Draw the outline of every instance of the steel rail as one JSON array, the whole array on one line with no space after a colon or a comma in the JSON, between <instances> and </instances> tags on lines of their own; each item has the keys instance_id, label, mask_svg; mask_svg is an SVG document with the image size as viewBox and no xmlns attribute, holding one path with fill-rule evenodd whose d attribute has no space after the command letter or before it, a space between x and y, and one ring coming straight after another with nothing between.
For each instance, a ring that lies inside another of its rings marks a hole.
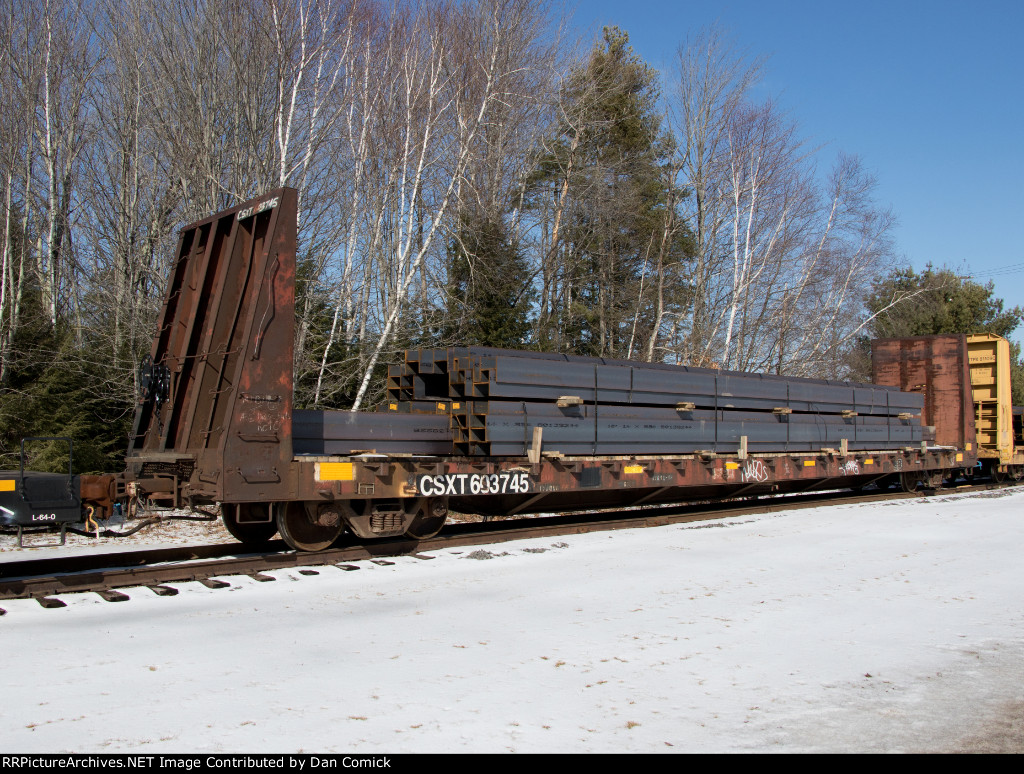
<instances>
[{"instance_id":1,"label":"steel rail","mask_svg":"<svg viewBox=\"0 0 1024 774\"><path fill-rule=\"evenodd\" d=\"M282 550L284 543L274 540L266 551L255 552L239 544L231 544L11 562L0 568L7 578L0 578L0 600L35 598L45 607L65 606L54 595L95 591L111 602L129 598L116 589L146 586L158 594L171 595L178 592L165 584L199 582L213 588L230 586L217 577L247 575L261 581L274 580L264 572L292 568L316 574L311 568L334 565L347 569L357 569L351 562L370 560L380 562L403 556L430 559L424 552L537 538L583 534L591 532L666 525L836 505L919 498L923 496L1009 488L1014 485L989 483L920 492L822 493L740 502L728 501L626 511L590 512L543 518L523 518L476 523L452 524L436 538L420 541L402 538L341 546L313 554Z\"/></svg>"}]
</instances>

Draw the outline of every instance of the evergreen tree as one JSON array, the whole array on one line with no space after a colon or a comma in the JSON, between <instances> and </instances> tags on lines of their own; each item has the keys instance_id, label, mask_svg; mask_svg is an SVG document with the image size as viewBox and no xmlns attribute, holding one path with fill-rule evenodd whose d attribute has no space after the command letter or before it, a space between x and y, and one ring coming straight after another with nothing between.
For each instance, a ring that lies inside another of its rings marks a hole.
<instances>
[{"instance_id":1,"label":"evergreen tree","mask_svg":"<svg viewBox=\"0 0 1024 774\"><path fill-rule=\"evenodd\" d=\"M483 216L463 216L459 234L449 247L450 267L449 297L445 338L469 345L480 345L515 349L529 347L532 322L530 316L534 295L531 272L519 246L509 235L504 222Z\"/></svg>"},{"instance_id":2,"label":"evergreen tree","mask_svg":"<svg viewBox=\"0 0 1024 774\"><path fill-rule=\"evenodd\" d=\"M649 334L655 322L655 292L665 293L665 265L678 263L686 251L686 232L677 226L674 208L681 197L669 167L673 146L657 111L658 91L657 74L633 52L626 32L608 27L586 63L572 74L562 96L563 119L556 136L548 140L530 184L533 206L554 206L549 262L546 268L540 335L543 343L552 348L609 356L626 356L638 329ZM669 303L681 303L679 283L669 291Z\"/></svg>"},{"instance_id":3,"label":"evergreen tree","mask_svg":"<svg viewBox=\"0 0 1024 774\"><path fill-rule=\"evenodd\" d=\"M112 386L106 349L95 337L77 338L62 320L53 326L44 313L38 288L34 286L24 299L28 310L10 348L8 379L0 396L0 469L18 468L22 439L32 437L71 438L75 473L111 472L123 469L133 405L126 405L119 391ZM65 473L68 468L68 445L62 442L31 442L25 446L27 469Z\"/></svg>"},{"instance_id":4,"label":"evergreen tree","mask_svg":"<svg viewBox=\"0 0 1024 774\"><path fill-rule=\"evenodd\" d=\"M937 269L929 266L920 274L909 268L900 268L876 282L866 303L869 314L873 316L870 326L871 338L901 337L950 333L990 333L1008 338L1024 319L1024 309L1017 306L1004 311L1004 302L995 296L992 283L983 285L959 276L949 268Z\"/></svg>"},{"instance_id":5,"label":"evergreen tree","mask_svg":"<svg viewBox=\"0 0 1024 774\"><path fill-rule=\"evenodd\" d=\"M18 326L5 349L5 380L0 395L0 469L18 469L23 438L69 438L72 443L74 473L109 473L124 470L124 459L134 413L133 366L127 369L116 364L117 356L139 362L127 347L117 353L112 346L113 317L101 308L92 309L97 297L85 295L85 305L91 309L90 327L74 326L74 312L59 307L56 323L49 316L37 270L26 272ZM67 472L69 445L61 441L43 440L25 444L25 463L28 470Z\"/></svg>"}]
</instances>

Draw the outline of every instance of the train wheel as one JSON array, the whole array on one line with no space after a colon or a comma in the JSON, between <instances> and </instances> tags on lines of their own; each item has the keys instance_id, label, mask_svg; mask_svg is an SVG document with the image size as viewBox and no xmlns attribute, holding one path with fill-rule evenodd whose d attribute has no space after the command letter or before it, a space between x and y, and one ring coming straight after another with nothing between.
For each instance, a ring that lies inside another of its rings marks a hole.
<instances>
[{"instance_id":1,"label":"train wheel","mask_svg":"<svg viewBox=\"0 0 1024 774\"><path fill-rule=\"evenodd\" d=\"M1011 478L1012 466L1001 466L997 460L989 460L987 466L987 472L992 482L998 484L1002 484L1007 482Z\"/></svg>"},{"instance_id":2,"label":"train wheel","mask_svg":"<svg viewBox=\"0 0 1024 774\"><path fill-rule=\"evenodd\" d=\"M418 514L404 534L408 537L417 540L425 540L436 536L445 524L448 512L447 505L443 499L431 499L427 504L422 512Z\"/></svg>"},{"instance_id":3,"label":"train wheel","mask_svg":"<svg viewBox=\"0 0 1024 774\"><path fill-rule=\"evenodd\" d=\"M274 520L269 518L268 503L246 503L235 506L228 504L222 506L222 518L225 528L234 538L247 545L262 545L270 541L277 533L278 529Z\"/></svg>"},{"instance_id":4,"label":"train wheel","mask_svg":"<svg viewBox=\"0 0 1024 774\"><path fill-rule=\"evenodd\" d=\"M923 480L920 474L916 472L911 471L900 473L899 481L901 489L905 492L911 493L916 491L919 483Z\"/></svg>"},{"instance_id":5,"label":"train wheel","mask_svg":"<svg viewBox=\"0 0 1024 774\"><path fill-rule=\"evenodd\" d=\"M341 534L344 528L344 521L333 512L335 518L322 516L315 524L308 516L303 503L294 502L277 505L276 526L285 542L294 550L314 552L329 548Z\"/></svg>"}]
</instances>

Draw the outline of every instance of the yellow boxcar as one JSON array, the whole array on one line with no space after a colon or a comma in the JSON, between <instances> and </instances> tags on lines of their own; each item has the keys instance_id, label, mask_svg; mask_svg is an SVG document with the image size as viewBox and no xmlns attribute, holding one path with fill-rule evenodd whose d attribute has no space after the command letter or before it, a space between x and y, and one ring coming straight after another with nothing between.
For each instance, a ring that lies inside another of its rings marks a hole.
<instances>
[{"instance_id":1,"label":"yellow boxcar","mask_svg":"<svg viewBox=\"0 0 1024 774\"><path fill-rule=\"evenodd\" d=\"M1010 346L1008 340L993 334L968 334L967 339L970 374L975 411L975 417L979 457L989 458L1000 465L1018 465L1024 463L1024 450L1015 450L1013 428L1013 409L1011 397L1010 362Z\"/></svg>"}]
</instances>

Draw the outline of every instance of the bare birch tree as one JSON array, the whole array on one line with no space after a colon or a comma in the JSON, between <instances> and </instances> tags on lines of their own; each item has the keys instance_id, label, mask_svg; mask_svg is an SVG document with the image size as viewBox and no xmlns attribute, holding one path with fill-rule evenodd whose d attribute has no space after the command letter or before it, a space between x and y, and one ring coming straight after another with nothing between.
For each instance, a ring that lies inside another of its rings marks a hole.
<instances>
[{"instance_id":1,"label":"bare birch tree","mask_svg":"<svg viewBox=\"0 0 1024 774\"><path fill-rule=\"evenodd\" d=\"M772 370L782 373L843 375L848 353L870 319L863 308L863 299L873 280L883 272L892 255L891 231L896 220L890 209L877 206L872 199L877 182L857 157L840 154L827 179L819 206L819 212L796 273L803 281L793 288L784 307L775 314L777 332L772 343Z\"/></svg>"},{"instance_id":2,"label":"bare birch tree","mask_svg":"<svg viewBox=\"0 0 1024 774\"><path fill-rule=\"evenodd\" d=\"M763 65L760 61L747 62L732 46L720 30L703 30L679 48L676 88L670 102L679 139L682 177L691 194L686 203L687 213L694 236L694 259L691 273L692 303L681 355L685 361L701 366L715 362L713 347L716 311L727 302L715 286L715 279L723 270L723 263L728 259L727 230L729 219L728 199L722 195L722 185L728 174L728 142L730 127L753 86L760 79Z\"/></svg>"},{"instance_id":3,"label":"bare birch tree","mask_svg":"<svg viewBox=\"0 0 1024 774\"><path fill-rule=\"evenodd\" d=\"M12 346L21 323L23 298L34 264L31 254L29 225L35 216L35 190L33 186L37 153L34 137L34 118L42 74L42 58L39 54L39 38L33 33L40 27L40 13L33 5L10 0L3 16L0 58L0 97L3 101L0 117L4 193L3 244L0 253L0 385L6 381L13 355Z\"/></svg>"},{"instance_id":4,"label":"bare birch tree","mask_svg":"<svg viewBox=\"0 0 1024 774\"><path fill-rule=\"evenodd\" d=\"M369 348L352 409L357 410L365 398L377 361L388 345L407 300L412 281L421 270L438 233L461 193L464 176L483 124L487 117L508 67L501 54L508 40L509 12L515 8L515 0L494 0L471 6L420 4L413 33L399 63L397 115L388 144L390 166L382 188L388 191L387 209L388 233L383 247L390 281L375 343Z\"/></svg>"},{"instance_id":5,"label":"bare birch tree","mask_svg":"<svg viewBox=\"0 0 1024 774\"><path fill-rule=\"evenodd\" d=\"M136 364L149 346L154 315L162 297L168 257L173 249L173 224L182 199L173 186L167 184L167 159L160 151L151 103L152 87L145 67L147 22L137 15L124 16L122 2L100 3L96 26L103 51L90 104L95 115L102 116L86 153L87 174L83 178L83 199L88 201L81 223L83 249L89 253L85 264L94 280L88 296L94 334L106 336L105 350L112 387L123 391L123 398L129 402L135 393Z\"/></svg>"},{"instance_id":6,"label":"bare birch tree","mask_svg":"<svg viewBox=\"0 0 1024 774\"><path fill-rule=\"evenodd\" d=\"M89 123L86 99L96 61L88 15L91 9L73 1L19 2L12 0L3 30L2 73L5 104L2 157L4 188L3 245L0 251L0 381L5 377L12 353L13 339L23 319L25 292L30 284L38 291L42 317L52 329L64 311L71 311L80 330L79 279L74 251L74 224L72 219L81 154L88 139Z\"/></svg>"},{"instance_id":7,"label":"bare birch tree","mask_svg":"<svg viewBox=\"0 0 1024 774\"><path fill-rule=\"evenodd\" d=\"M771 101L756 105L749 96L761 66L747 63L714 32L703 33L680 50L679 80L673 105L677 119L683 180L690 190L689 211L697 246L692 276L693 300L679 357L686 362L747 370L768 370L805 375L835 376L862 318L862 299L888 250L892 215L872 202L873 183L856 161L842 155L828 179L820 179L814 162L821 152L807 147L795 127Z\"/></svg>"}]
</instances>

